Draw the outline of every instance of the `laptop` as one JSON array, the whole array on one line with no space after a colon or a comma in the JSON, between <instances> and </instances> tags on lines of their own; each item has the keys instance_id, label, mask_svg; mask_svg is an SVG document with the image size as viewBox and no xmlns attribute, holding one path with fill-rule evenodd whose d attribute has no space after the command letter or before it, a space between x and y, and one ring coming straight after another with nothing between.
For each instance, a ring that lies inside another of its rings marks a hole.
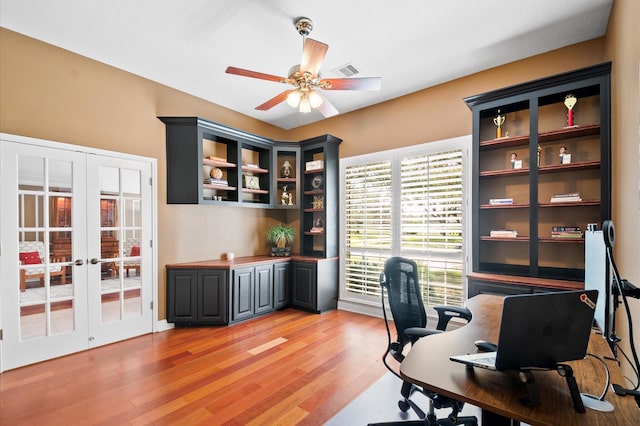
<instances>
[{"instance_id":1,"label":"laptop","mask_svg":"<svg viewBox=\"0 0 640 426\"><path fill-rule=\"evenodd\" d=\"M515 295L505 297L503 307L497 351L454 356L449 357L452 361L496 371L532 368L554 368L558 363L585 358L592 327L598 293L597 289L572 291Z\"/></svg>"}]
</instances>

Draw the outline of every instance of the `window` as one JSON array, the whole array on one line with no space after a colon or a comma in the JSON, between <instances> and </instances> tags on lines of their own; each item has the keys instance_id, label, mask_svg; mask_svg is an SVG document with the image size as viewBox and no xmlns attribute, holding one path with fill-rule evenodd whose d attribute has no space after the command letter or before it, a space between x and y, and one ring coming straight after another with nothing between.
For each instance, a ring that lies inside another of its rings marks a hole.
<instances>
[{"instance_id":1,"label":"window","mask_svg":"<svg viewBox=\"0 0 640 426\"><path fill-rule=\"evenodd\" d=\"M343 210L341 217L341 273L342 277L341 300L362 301L378 303L380 295L379 276L387 259L392 256L405 256L418 262L424 302L428 305L449 304L461 306L465 298L465 238L467 231L464 188L471 137L463 137L419 146L348 158L341 160L341 177L345 187L340 196Z\"/></svg>"}]
</instances>

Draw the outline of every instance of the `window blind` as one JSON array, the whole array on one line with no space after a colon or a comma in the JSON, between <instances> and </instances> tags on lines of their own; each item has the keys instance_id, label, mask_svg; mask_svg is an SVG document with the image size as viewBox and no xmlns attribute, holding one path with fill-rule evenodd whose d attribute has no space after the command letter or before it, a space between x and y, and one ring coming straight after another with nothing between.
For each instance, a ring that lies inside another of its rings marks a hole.
<instances>
[{"instance_id":1,"label":"window blind","mask_svg":"<svg viewBox=\"0 0 640 426\"><path fill-rule=\"evenodd\" d=\"M392 237L392 194L391 161L380 161L347 167L345 171L345 236L347 248L345 265L346 291L354 294L365 295L379 295L380 289L378 278L386 259L391 251Z\"/></svg>"},{"instance_id":2,"label":"window blind","mask_svg":"<svg viewBox=\"0 0 640 426\"><path fill-rule=\"evenodd\" d=\"M414 259L418 264L424 302L428 305L447 304L461 306L464 300L463 259L463 192L464 158L462 148L420 153L398 150L384 160L352 161L344 167L344 276L345 280L342 294L349 298L380 298L379 275L389 257L399 255Z\"/></svg>"},{"instance_id":3,"label":"window blind","mask_svg":"<svg viewBox=\"0 0 640 426\"><path fill-rule=\"evenodd\" d=\"M462 247L463 228L462 215L462 173L463 159L461 150L448 151L409 157L401 159L401 188L400 237L403 256L410 257L418 263L424 302L428 305L443 304L461 305L463 301L463 285L462 274L463 270Z\"/></svg>"}]
</instances>

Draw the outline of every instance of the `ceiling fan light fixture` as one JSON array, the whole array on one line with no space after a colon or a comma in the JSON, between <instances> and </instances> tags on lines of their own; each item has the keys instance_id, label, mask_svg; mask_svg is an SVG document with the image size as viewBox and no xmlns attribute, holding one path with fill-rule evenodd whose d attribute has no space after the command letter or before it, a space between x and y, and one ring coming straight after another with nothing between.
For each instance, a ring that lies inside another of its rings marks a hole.
<instances>
[{"instance_id":1,"label":"ceiling fan light fixture","mask_svg":"<svg viewBox=\"0 0 640 426\"><path fill-rule=\"evenodd\" d=\"M301 94L299 90L295 90L290 92L287 96L286 100L288 105L294 108L296 108L299 106L301 98Z\"/></svg>"},{"instance_id":2,"label":"ceiling fan light fixture","mask_svg":"<svg viewBox=\"0 0 640 426\"><path fill-rule=\"evenodd\" d=\"M315 109L322 105L323 101L322 97L315 91L310 91L308 95L309 102L311 107Z\"/></svg>"},{"instance_id":3,"label":"ceiling fan light fixture","mask_svg":"<svg viewBox=\"0 0 640 426\"><path fill-rule=\"evenodd\" d=\"M311 105L309 99L305 94L301 99L300 101L299 108L299 112L302 113L310 113L311 111Z\"/></svg>"}]
</instances>

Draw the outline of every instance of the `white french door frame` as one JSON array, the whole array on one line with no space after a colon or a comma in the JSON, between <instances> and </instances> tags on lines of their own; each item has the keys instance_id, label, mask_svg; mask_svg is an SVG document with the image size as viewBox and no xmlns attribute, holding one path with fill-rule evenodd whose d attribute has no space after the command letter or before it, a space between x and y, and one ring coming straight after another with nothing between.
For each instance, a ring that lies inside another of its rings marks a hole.
<instances>
[{"instance_id":1,"label":"white french door frame","mask_svg":"<svg viewBox=\"0 0 640 426\"><path fill-rule=\"evenodd\" d=\"M148 164L150 168L151 187L150 202L152 211L151 218L151 227L150 231L152 246L148 257L150 265L148 269L151 280L151 299L152 303L151 314L151 331L156 332L165 329L158 320L158 276L157 237L158 233L157 208L158 204L157 197L157 159L80 146L11 134L0 133L0 143L10 142L27 146L63 150L73 153L92 154L108 158L108 157L121 160L130 160ZM4 236L0 233L0 278L4 279L8 272L2 269L11 267L1 257L8 254L12 247L3 247ZM4 325L3 320L5 314L2 307L4 302L0 299L0 374L6 369L2 357L4 351L1 331ZM15 197L15 193L3 193L3 185L0 185L0 201L10 197ZM2 171L4 159L0 154L0 172ZM0 207L0 220L7 216ZM0 298L2 298L2 291L0 291ZM2 232L2 226L0 226L0 232ZM0 281L0 286L4 285Z\"/></svg>"}]
</instances>

